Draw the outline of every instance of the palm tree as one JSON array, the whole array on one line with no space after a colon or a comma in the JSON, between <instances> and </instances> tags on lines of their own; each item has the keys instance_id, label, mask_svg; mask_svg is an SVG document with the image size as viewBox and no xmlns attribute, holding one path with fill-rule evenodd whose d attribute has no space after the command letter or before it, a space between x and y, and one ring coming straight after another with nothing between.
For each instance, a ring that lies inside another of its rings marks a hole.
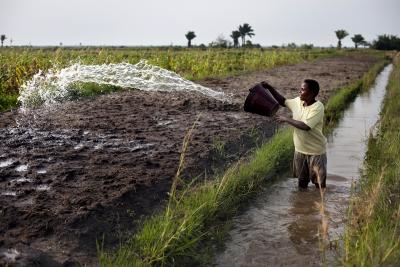
<instances>
[{"instance_id":1,"label":"palm tree","mask_svg":"<svg viewBox=\"0 0 400 267\"><path fill-rule=\"evenodd\" d=\"M241 33L237 30L231 32L233 33L229 36L233 39L234 45L234 47L238 47L239 45L239 41L237 40L241 37Z\"/></svg>"},{"instance_id":2,"label":"palm tree","mask_svg":"<svg viewBox=\"0 0 400 267\"><path fill-rule=\"evenodd\" d=\"M360 34L356 34L350 39L354 42L355 46L355 50L356 49L358 48L358 44L363 44L365 42L364 37Z\"/></svg>"},{"instance_id":3,"label":"palm tree","mask_svg":"<svg viewBox=\"0 0 400 267\"><path fill-rule=\"evenodd\" d=\"M335 33L338 39L338 49L342 49L340 48L342 47L341 40L347 36L348 36L348 32L342 29L340 30L335 31Z\"/></svg>"},{"instance_id":4,"label":"palm tree","mask_svg":"<svg viewBox=\"0 0 400 267\"><path fill-rule=\"evenodd\" d=\"M3 47L3 43L6 38L7 40L6 35L2 34L0 38L1 40L1 47Z\"/></svg>"},{"instance_id":5,"label":"palm tree","mask_svg":"<svg viewBox=\"0 0 400 267\"><path fill-rule=\"evenodd\" d=\"M186 35L185 33L185 37L187 38L188 42L188 46L190 49L191 45L191 40L195 38L196 36L194 32L195 31L188 31Z\"/></svg>"},{"instance_id":6,"label":"palm tree","mask_svg":"<svg viewBox=\"0 0 400 267\"><path fill-rule=\"evenodd\" d=\"M245 43L245 39L246 35L250 37L250 38L255 35L254 32L254 31L251 26L247 23L242 24L244 25L239 25L239 29L238 29L241 35L242 41L242 45L243 47Z\"/></svg>"}]
</instances>

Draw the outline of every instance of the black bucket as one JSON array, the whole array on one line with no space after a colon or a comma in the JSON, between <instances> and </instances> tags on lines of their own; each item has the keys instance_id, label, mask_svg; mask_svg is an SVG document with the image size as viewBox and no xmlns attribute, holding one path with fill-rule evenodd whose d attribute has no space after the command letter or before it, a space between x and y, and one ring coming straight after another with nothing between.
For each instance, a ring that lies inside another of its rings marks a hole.
<instances>
[{"instance_id":1,"label":"black bucket","mask_svg":"<svg viewBox=\"0 0 400 267\"><path fill-rule=\"evenodd\" d=\"M265 116L271 116L275 114L279 108L279 104L269 91L264 88L261 84L257 84L249 90L250 92L245 101L244 106L244 111Z\"/></svg>"}]
</instances>

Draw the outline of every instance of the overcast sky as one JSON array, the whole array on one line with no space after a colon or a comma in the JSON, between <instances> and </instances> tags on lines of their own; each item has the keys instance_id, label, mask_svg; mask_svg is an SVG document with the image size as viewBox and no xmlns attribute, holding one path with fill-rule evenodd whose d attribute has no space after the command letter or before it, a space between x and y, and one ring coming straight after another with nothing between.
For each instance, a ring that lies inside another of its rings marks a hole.
<instances>
[{"instance_id":1,"label":"overcast sky","mask_svg":"<svg viewBox=\"0 0 400 267\"><path fill-rule=\"evenodd\" d=\"M65 45L125 45L133 46L146 45L186 45L185 32L194 31L197 36L193 41L194 44L207 44L214 40L221 34L230 39L229 35L241 24L248 23L253 27L255 35L251 41L265 46L286 44L292 42L299 44L312 43L317 46L336 45L337 41L334 31L338 29L345 29L351 34L342 41L345 46L353 45L350 38L355 34L362 34L369 42L380 34L393 34L400 37L400 0L239 0L111 0L0 0L0 34L4 34L9 38L4 43L8 45L11 38L15 45L29 44L36 45L57 45L61 42Z\"/></svg>"}]
</instances>

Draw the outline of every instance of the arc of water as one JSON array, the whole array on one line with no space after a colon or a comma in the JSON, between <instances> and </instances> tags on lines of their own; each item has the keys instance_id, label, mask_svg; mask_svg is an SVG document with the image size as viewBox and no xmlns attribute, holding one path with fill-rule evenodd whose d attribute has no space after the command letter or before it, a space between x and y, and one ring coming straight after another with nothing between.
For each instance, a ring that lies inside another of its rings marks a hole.
<instances>
[{"instance_id":1,"label":"arc of water","mask_svg":"<svg viewBox=\"0 0 400 267\"><path fill-rule=\"evenodd\" d=\"M23 107L28 107L37 106L43 104L48 105L57 102L61 102L69 99L73 94L73 90L69 87L76 82L91 82L99 84L107 84L121 87L149 91L192 91L223 101L228 100L228 96L221 91L213 90L183 78L176 73L150 64L146 60L142 60L136 64L123 63L96 65L85 65L77 63L58 71L50 70L46 73L40 71L21 87L19 100Z\"/></svg>"}]
</instances>

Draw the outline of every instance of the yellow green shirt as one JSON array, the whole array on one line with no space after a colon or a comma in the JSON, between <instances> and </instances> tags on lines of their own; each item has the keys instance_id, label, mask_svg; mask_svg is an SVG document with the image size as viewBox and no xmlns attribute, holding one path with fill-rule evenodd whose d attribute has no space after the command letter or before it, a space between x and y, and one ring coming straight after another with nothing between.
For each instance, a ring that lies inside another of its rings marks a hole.
<instances>
[{"instance_id":1,"label":"yellow green shirt","mask_svg":"<svg viewBox=\"0 0 400 267\"><path fill-rule=\"evenodd\" d=\"M292 99L287 99L285 102L285 106L289 108L292 112L294 121L295 120L301 121L311 128L311 129L307 131L296 128L294 128L294 132L293 137L295 149L298 152L309 155L320 155L326 153L326 139L322 132L323 127L324 109L324 105L320 101L316 101L316 102L309 106L303 106L304 101L301 101L299 97Z\"/></svg>"}]
</instances>

